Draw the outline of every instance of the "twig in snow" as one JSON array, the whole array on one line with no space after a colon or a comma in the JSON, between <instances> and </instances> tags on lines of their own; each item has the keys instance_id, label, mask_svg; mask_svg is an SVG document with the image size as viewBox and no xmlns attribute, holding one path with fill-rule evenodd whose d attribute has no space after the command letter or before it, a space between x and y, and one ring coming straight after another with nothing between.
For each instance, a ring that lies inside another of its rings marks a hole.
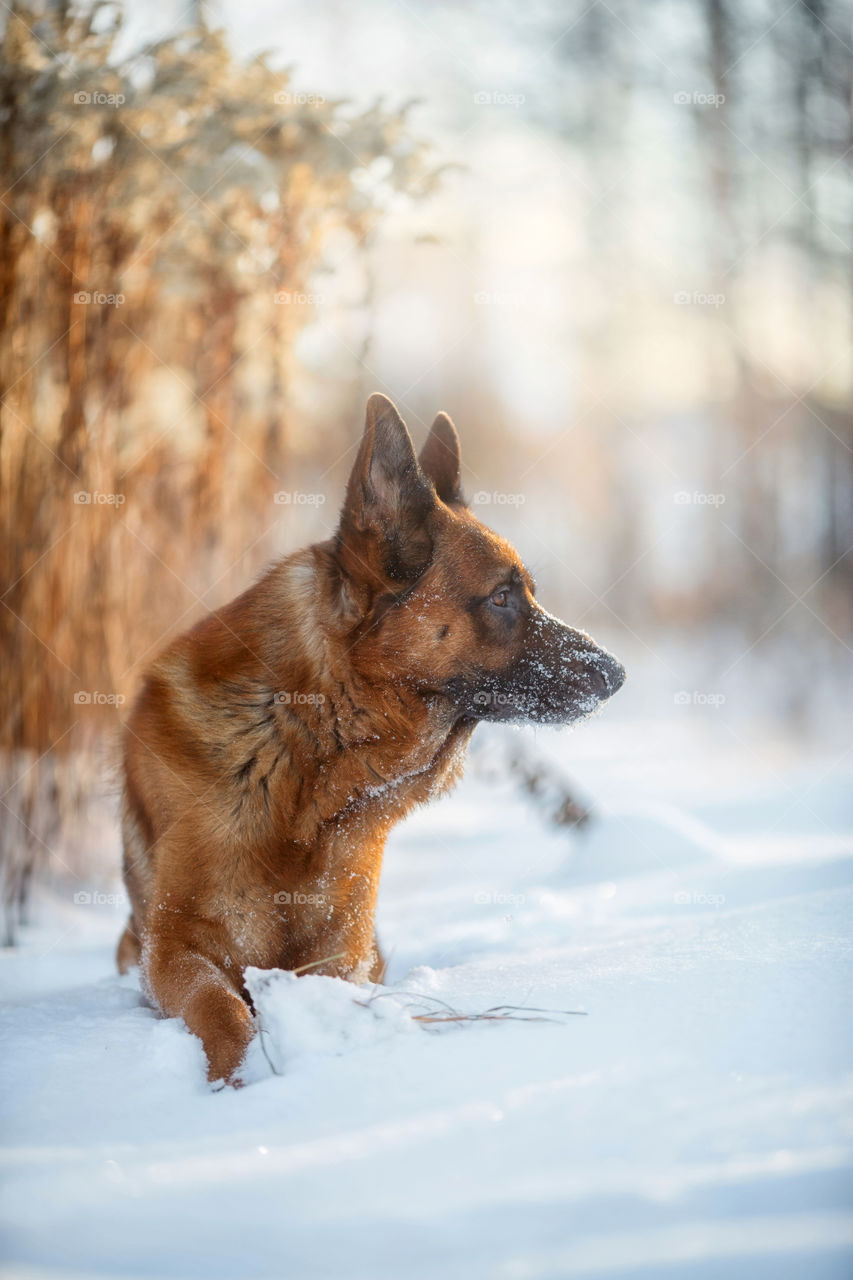
<instances>
[{"instance_id":1,"label":"twig in snow","mask_svg":"<svg viewBox=\"0 0 853 1280\"><path fill-rule=\"evenodd\" d=\"M593 816L590 807L576 795L574 786L559 767L524 743L509 748L497 747L493 739L488 739L488 743L474 754L474 760L482 776L489 780L501 783L509 776L523 793L536 807L548 823L559 827L583 828Z\"/></svg>"},{"instance_id":2,"label":"twig in snow","mask_svg":"<svg viewBox=\"0 0 853 1280\"><path fill-rule=\"evenodd\" d=\"M346 953L341 952L306 964L289 971L296 975L339 959L344 958Z\"/></svg>"},{"instance_id":3,"label":"twig in snow","mask_svg":"<svg viewBox=\"0 0 853 1280\"><path fill-rule=\"evenodd\" d=\"M437 997L415 992L376 992L366 1001L357 1000L355 1003L368 1008L373 1001L382 998L412 997L423 1002L431 1002L438 1007L428 1012L412 1014L412 1020L427 1025L431 1024L488 1021L559 1022L560 1018L568 1016L587 1016L586 1010L555 1010L526 1006L498 1005L478 1013L462 1013Z\"/></svg>"}]
</instances>

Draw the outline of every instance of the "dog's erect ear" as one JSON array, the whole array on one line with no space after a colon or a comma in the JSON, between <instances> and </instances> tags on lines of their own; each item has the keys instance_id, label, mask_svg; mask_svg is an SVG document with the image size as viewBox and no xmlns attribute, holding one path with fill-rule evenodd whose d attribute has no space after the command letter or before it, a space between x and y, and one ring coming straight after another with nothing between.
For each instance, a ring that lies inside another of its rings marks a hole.
<instances>
[{"instance_id":1,"label":"dog's erect ear","mask_svg":"<svg viewBox=\"0 0 853 1280\"><path fill-rule=\"evenodd\" d=\"M447 414L440 411L436 417L427 440L420 454L420 465L433 484L440 499L447 504L464 502L461 491L460 466L460 443L454 424Z\"/></svg>"},{"instance_id":2,"label":"dog's erect ear","mask_svg":"<svg viewBox=\"0 0 853 1280\"><path fill-rule=\"evenodd\" d=\"M412 581L426 566L432 553L432 541L426 526L429 515L435 504L431 485L420 467L406 426L392 402L381 393L373 393L367 403L365 430L349 480L340 524L339 543L362 563L362 577L366 570L380 579L402 582Z\"/></svg>"}]
</instances>

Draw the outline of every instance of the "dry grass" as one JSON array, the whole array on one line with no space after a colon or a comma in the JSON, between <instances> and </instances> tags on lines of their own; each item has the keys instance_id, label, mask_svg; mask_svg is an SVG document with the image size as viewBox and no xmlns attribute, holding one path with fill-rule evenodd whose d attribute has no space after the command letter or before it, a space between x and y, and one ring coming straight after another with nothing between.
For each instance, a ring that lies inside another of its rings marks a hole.
<instances>
[{"instance_id":1,"label":"dry grass","mask_svg":"<svg viewBox=\"0 0 853 1280\"><path fill-rule=\"evenodd\" d=\"M284 409L295 341L313 309L275 300L307 289L331 231L349 238L355 254L382 212L352 172L379 155L391 159L391 187L413 191L426 182L421 149L409 135L404 114L376 110L342 119L336 104L288 98L288 74L271 70L263 59L239 65L216 33L200 28L160 42L146 52L151 81L141 88L136 66L112 61L113 29L97 35L89 18L71 17L65 7L23 3L6 23L0 50L0 88L5 110L2 145L5 197L0 216L0 513L0 636L4 657L0 697L0 788L6 808L3 893L11 934L31 877L62 857L55 836L81 804L89 757L157 647L211 604L207 589L234 593L270 554L276 490L296 486L307 469L324 470L331 440L302 434Z\"/></svg>"},{"instance_id":2,"label":"dry grass","mask_svg":"<svg viewBox=\"0 0 853 1280\"><path fill-rule=\"evenodd\" d=\"M422 993L401 990L376 992L366 1000L353 1001L360 1006L367 1008L380 999L389 999L397 1003L405 1010L415 1009L424 1004L431 1006L427 1011L410 1014L412 1020L423 1025L460 1024L464 1023L517 1021L528 1022L559 1022L565 1018L575 1016L587 1016L585 1010L553 1010L526 1006L504 1005L494 1006L479 1012L463 1012L434 996Z\"/></svg>"}]
</instances>

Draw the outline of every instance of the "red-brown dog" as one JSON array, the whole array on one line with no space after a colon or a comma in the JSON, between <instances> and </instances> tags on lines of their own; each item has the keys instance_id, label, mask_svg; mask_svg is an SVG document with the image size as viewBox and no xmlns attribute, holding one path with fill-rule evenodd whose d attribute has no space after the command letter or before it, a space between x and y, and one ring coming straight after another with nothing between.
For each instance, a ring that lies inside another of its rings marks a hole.
<instances>
[{"instance_id":1,"label":"red-brown dog","mask_svg":"<svg viewBox=\"0 0 853 1280\"><path fill-rule=\"evenodd\" d=\"M206 1050L210 1079L234 1082L255 1028L242 981L245 966L296 968L323 960L313 971L364 981L382 971L373 931L375 903L386 834L412 807L449 788L460 776L467 743L479 719L565 724L590 712L622 685L625 671L612 656L538 606L532 580L512 547L473 517L461 494L458 438L449 417L439 413L419 460L403 421L390 401L378 393L368 400L366 425L335 538L284 558L250 589L171 644L150 669L125 731L124 875L133 910L117 954L121 970L140 962L147 990L165 1015L181 1016Z\"/></svg>"}]
</instances>

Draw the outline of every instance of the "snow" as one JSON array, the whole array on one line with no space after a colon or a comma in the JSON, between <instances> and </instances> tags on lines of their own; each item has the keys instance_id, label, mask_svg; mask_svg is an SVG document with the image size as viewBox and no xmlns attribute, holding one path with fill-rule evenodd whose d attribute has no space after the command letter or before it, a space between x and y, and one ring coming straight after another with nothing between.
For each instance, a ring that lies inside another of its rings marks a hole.
<instances>
[{"instance_id":1,"label":"snow","mask_svg":"<svg viewBox=\"0 0 853 1280\"><path fill-rule=\"evenodd\" d=\"M418 1029L402 1002L382 997L393 994L371 985L359 988L341 979L308 974L300 976L278 970L264 971L250 967L246 973L248 989L254 1003L260 1028L264 1058L274 1073L284 1074L302 1060L329 1055L341 1055L383 1043L391 1036ZM253 1062L253 1076L258 1069Z\"/></svg>"},{"instance_id":2,"label":"snow","mask_svg":"<svg viewBox=\"0 0 853 1280\"><path fill-rule=\"evenodd\" d=\"M853 1274L853 1081L850 1016L853 819L851 752L807 749L779 737L735 736L707 710L634 725L609 714L570 734L542 731L529 740L568 771L599 815L583 836L545 827L511 788L486 782L474 768L454 795L419 813L394 833L380 896L379 932L390 961L386 996L319 976L251 973L267 1051L256 1047L247 1088L214 1093L206 1086L202 1049L177 1021L161 1019L143 1003L135 975L119 978L111 965L119 908L46 899L20 950L0 956L3 1192L0 1213L7 1276L261 1278L455 1277L515 1280L588 1276L650 1280L843 1277ZM497 1004L584 1011L555 1021L422 1025L411 1017L413 997L474 1014Z\"/></svg>"}]
</instances>

